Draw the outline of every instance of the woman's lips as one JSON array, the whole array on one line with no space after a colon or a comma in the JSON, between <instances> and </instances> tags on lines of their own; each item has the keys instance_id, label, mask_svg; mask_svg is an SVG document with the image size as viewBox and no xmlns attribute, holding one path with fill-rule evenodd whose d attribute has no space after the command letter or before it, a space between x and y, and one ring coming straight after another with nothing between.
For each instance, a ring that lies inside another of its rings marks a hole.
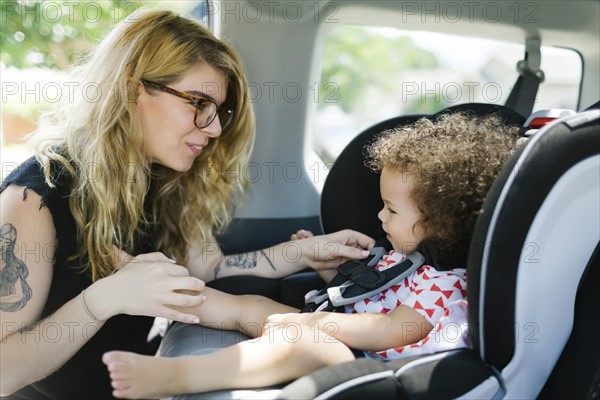
<instances>
[{"instance_id":1,"label":"woman's lips","mask_svg":"<svg viewBox=\"0 0 600 400\"><path fill-rule=\"evenodd\" d=\"M191 150L193 153L193 154L197 156L201 154L202 151L204 146L191 144L187 144L187 145Z\"/></svg>"}]
</instances>

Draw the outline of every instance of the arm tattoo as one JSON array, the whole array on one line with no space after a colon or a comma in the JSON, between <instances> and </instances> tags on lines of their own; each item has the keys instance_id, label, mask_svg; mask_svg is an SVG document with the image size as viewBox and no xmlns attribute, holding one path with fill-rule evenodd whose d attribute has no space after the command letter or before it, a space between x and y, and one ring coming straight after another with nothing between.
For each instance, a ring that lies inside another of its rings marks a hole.
<instances>
[{"instance_id":1,"label":"arm tattoo","mask_svg":"<svg viewBox=\"0 0 600 400\"><path fill-rule=\"evenodd\" d=\"M0 253L1 257L0 272L0 310L10 312L15 312L23 308L32 296L32 290L26 281L28 274L28 269L24 262L15 256L14 249L16 244L17 232L15 227L11 224L5 224L0 229L0 244L1 248Z\"/></svg>"},{"instance_id":2,"label":"arm tattoo","mask_svg":"<svg viewBox=\"0 0 600 400\"><path fill-rule=\"evenodd\" d=\"M271 268L275 271L276 271L276 269L274 265L269 257L265 252L264 250L260 250L260 253L265 257Z\"/></svg>"},{"instance_id":3,"label":"arm tattoo","mask_svg":"<svg viewBox=\"0 0 600 400\"><path fill-rule=\"evenodd\" d=\"M222 261L218 261L220 262L215 266L214 271L214 275L213 280L216 280L221 269L221 265Z\"/></svg>"},{"instance_id":4,"label":"arm tattoo","mask_svg":"<svg viewBox=\"0 0 600 400\"><path fill-rule=\"evenodd\" d=\"M251 269L255 268L259 257L259 253L265 257L267 261L271 268L275 271L276 269L270 258L268 256L263 250L259 250L261 251L256 251L247 253L228 256L224 257L217 265L214 270L214 279L218 279L217 278L222 266L228 268Z\"/></svg>"}]
</instances>

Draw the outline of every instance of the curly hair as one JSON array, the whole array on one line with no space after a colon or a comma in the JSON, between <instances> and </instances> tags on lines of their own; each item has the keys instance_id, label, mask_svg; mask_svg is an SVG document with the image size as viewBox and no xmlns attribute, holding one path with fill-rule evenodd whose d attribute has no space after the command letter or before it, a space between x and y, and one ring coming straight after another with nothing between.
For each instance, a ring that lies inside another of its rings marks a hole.
<instances>
[{"instance_id":1,"label":"curly hair","mask_svg":"<svg viewBox=\"0 0 600 400\"><path fill-rule=\"evenodd\" d=\"M441 115L435 122L425 117L410 125L383 132L367 149L368 166L379 173L385 168L395 169L411 175L414 183L411 196L424 216L417 224L423 224L425 239L419 248L437 264L465 266L473 228L487 192L510 154L514 151L519 135L519 128L506 126L498 116L476 117L463 113Z\"/></svg>"},{"instance_id":2,"label":"curly hair","mask_svg":"<svg viewBox=\"0 0 600 400\"><path fill-rule=\"evenodd\" d=\"M234 206L234 193L244 193L247 184L241 179L227 180L225 174L211 173L215 165L227 172L248 162L254 139L254 116L248 93L248 87L239 56L230 45L218 39L208 30L196 22L169 11L150 11L137 14L135 20L126 20L117 25L80 67L74 70L78 93L46 117L45 123L32 139L38 161L44 167L47 183L52 186L52 166L57 166L72 177L73 185L70 200L70 208L78 227L80 257L87 256L94 281L114 272L118 262L113 245L132 254L141 236L152 235L156 240L156 249L176 258L179 263L185 263L191 244L212 240L214 232L221 230L230 222ZM153 164L144 156L144 138L136 106L137 90L142 79L168 84L175 82L200 65L209 65L223 73L228 81L226 103L235 109L235 118L231 125L198 156L189 171L179 172ZM148 193L152 193L151 210L145 207ZM94 98L90 100L89 87L96 90Z\"/></svg>"}]
</instances>

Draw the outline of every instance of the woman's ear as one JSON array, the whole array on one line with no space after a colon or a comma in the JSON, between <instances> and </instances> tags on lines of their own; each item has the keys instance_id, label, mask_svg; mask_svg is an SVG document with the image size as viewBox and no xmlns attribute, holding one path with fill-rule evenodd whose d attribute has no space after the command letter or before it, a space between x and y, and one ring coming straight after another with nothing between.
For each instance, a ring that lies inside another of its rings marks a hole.
<instances>
[{"instance_id":1,"label":"woman's ear","mask_svg":"<svg viewBox=\"0 0 600 400\"><path fill-rule=\"evenodd\" d=\"M139 81L133 81L132 79L128 79L127 84L127 102L129 103L133 103L137 104L139 95L143 92L145 93L145 88L143 84Z\"/></svg>"}]
</instances>

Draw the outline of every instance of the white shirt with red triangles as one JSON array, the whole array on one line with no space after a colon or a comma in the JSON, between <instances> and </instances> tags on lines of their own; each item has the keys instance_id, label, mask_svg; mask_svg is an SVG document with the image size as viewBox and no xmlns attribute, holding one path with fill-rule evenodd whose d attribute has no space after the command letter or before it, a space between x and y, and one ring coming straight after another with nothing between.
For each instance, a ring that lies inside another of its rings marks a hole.
<instances>
[{"instance_id":1,"label":"white shirt with red triangles","mask_svg":"<svg viewBox=\"0 0 600 400\"><path fill-rule=\"evenodd\" d=\"M467 328L466 273L465 269L455 269L447 271L438 271L429 265L423 265L405 278L402 282L368 298L346 306L344 312L349 313L369 312L390 314L398 305L404 305L412 308L421 314L434 328L426 337L416 343L397 348L374 352L368 351L364 352L367 357L383 360L391 360L411 356L427 354L467 347L471 347ZM393 250L380 260L376 267L379 271L391 268L404 259L404 255ZM406 326L407 334L415 331L416 327Z\"/></svg>"}]
</instances>

